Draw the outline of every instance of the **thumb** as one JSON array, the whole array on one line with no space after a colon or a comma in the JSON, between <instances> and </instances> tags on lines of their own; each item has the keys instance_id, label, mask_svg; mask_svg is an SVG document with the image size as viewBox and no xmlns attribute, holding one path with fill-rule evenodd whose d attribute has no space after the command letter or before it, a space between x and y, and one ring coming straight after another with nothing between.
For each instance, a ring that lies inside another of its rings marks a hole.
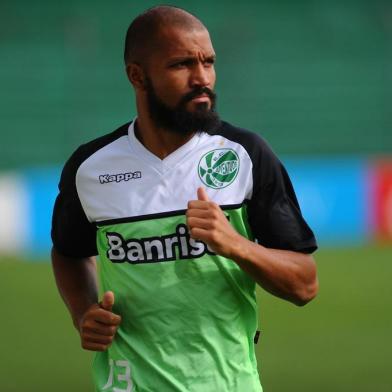
<instances>
[{"instance_id":1,"label":"thumb","mask_svg":"<svg viewBox=\"0 0 392 392\"><path fill-rule=\"evenodd\" d=\"M208 195L206 191L203 187L199 187L197 190L197 194L198 200L205 201L209 201L209 199Z\"/></svg>"},{"instance_id":2,"label":"thumb","mask_svg":"<svg viewBox=\"0 0 392 392\"><path fill-rule=\"evenodd\" d=\"M108 291L104 293L102 300L100 304L101 308L105 309L106 310L111 311L114 304L114 294L112 291Z\"/></svg>"}]
</instances>

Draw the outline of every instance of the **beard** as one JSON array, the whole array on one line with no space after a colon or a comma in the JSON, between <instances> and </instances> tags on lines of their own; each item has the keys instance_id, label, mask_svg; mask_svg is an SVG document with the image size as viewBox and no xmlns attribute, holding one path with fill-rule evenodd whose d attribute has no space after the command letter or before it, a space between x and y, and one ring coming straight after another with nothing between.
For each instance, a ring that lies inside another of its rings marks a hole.
<instances>
[{"instance_id":1,"label":"beard","mask_svg":"<svg viewBox=\"0 0 392 392\"><path fill-rule=\"evenodd\" d=\"M174 133L185 135L189 135L197 132L206 131L211 131L215 130L220 126L221 122L218 114L215 110L216 102L216 94L210 89L206 87L197 88L183 96L177 105L172 109L162 101L157 95L150 79L147 77L145 86L147 95L148 110L150 117L154 122L156 126L164 128ZM194 98L206 93L210 99L212 107L208 108L208 103L204 102L198 104L193 112L187 110L186 105Z\"/></svg>"}]
</instances>

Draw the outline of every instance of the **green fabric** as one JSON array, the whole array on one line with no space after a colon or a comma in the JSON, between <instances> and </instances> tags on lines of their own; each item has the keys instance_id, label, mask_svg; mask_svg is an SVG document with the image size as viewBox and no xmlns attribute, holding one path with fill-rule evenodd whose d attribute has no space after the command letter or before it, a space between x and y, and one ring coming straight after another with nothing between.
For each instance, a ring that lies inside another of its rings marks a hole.
<instances>
[{"instance_id":1,"label":"green fabric","mask_svg":"<svg viewBox=\"0 0 392 392\"><path fill-rule=\"evenodd\" d=\"M176 260L134 264L126 262L113 262L108 259L108 233L119 233L125 241L174 234L177 226L185 223L185 216L181 214L169 217L103 226L98 229L98 247L100 255L100 275L103 290L112 290L116 296L113 311L122 316L122 322L110 350L96 355L93 370L98 391L192 391L196 392L221 391L245 392L262 391L257 370L253 340L257 325L257 312L254 281L232 261L222 257L206 253L200 257L178 260L179 253L176 245ZM246 209L242 207L225 212L238 232L247 237L251 237L246 221ZM130 371L130 378L125 374Z\"/></svg>"}]
</instances>

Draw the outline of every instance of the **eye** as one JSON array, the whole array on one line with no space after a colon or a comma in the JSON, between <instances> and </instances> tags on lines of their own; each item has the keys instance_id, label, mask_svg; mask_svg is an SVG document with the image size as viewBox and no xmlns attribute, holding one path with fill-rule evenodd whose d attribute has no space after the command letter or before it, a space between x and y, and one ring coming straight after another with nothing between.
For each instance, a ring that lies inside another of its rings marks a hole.
<instances>
[{"instance_id":1,"label":"eye","mask_svg":"<svg viewBox=\"0 0 392 392\"><path fill-rule=\"evenodd\" d=\"M191 65L192 61L190 60L180 60L182 61L178 61L170 65L170 68L179 69L187 67L190 65Z\"/></svg>"},{"instance_id":2,"label":"eye","mask_svg":"<svg viewBox=\"0 0 392 392\"><path fill-rule=\"evenodd\" d=\"M204 61L204 65L209 67L214 65L215 63L215 58L209 58Z\"/></svg>"},{"instance_id":3,"label":"eye","mask_svg":"<svg viewBox=\"0 0 392 392\"><path fill-rule=\"evenodd\" d=\"M185 62L178 62L173 64L172 63L171 68L181 68L185 67Z\"/></svg>"}]
</instances>

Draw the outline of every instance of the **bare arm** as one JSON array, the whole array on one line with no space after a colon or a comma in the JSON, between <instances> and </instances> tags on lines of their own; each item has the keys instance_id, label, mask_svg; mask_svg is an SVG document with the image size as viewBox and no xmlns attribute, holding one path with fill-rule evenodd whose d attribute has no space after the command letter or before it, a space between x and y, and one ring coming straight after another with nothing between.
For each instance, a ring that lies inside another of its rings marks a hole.
<instances>
[{"instance_id":1,"label":"bare arm","mask_svg":"<svg viewBox=\"0 0 392 392\"><path fill-rule=\"evenodd\" d=\"M95 258L81 258L75 259L64 256L52 248L52 264L56 282L59 292L71 315L75 327L80 334L82 347L89 350L98 351L103 351L107 349L111 343L115 335L117 328L121 321L121 317L111 312L114 301L114 294L111 292L106 292L101 303L98 303L98 294L96 264Z\"/></svg>"},{"instance_id":2,"label":"bare arm","mask_svg":"<svg viewBox=\"0 0 392 392\"><path fill-rule=\"evenodd\" d=\"M274 295L287 300L297 305L304 305L316 296L318 289L318 284L315 263L312 256L297 252L267 248L248 240L235 231L226 218L223 212L218 205L208 200L208 196L203 188L198 188L198 200L188 202L187 221L191 237L206 242L216 253L233 260L245 271L253 277L258 284Z\"/></svg>"},{"instance_id":3,"label":"bare arm","mask_svg":"<svg viewBox=\"0 0 392 392\"><path fill-rule=\"evenodd\" d=\"M62 255L52 248L52 265L57 285L59 292L71 315L75 327L79 329L80 320L89 307L98 302L98 290L97 283L96 262L94 257L90 258L72 259Z\"/></svg>"},{"instance_id":4,"label":"bare arm","mask_svg":"<svg viewBox=\"0 0 392 392\"><path fill-rule=\"evenodd\" d=\"M272 294L296 304L300 306L306 304L316 296L318 289L318 283L316 271L316 265L312 256L297 252L266 248L239 236L235 248L233 248L231 257L240 267L251 275L261 286Z\"/></svg>"}]
</instances>

